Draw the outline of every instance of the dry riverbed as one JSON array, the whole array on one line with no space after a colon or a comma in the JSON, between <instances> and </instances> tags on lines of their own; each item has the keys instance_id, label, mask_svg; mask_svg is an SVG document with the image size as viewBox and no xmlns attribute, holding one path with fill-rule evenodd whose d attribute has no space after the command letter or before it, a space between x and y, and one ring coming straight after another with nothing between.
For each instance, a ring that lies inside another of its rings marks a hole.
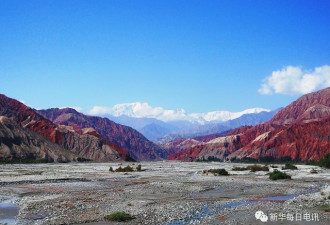
<instances>
[{"instance_id":1,"label":"dry riverbed","mask_svg":"<svg viewBox=\"0 0 330 225\"><path fill-rule=\"evenodd\" d=\"M0 224L123 224L104 221L104 216L116 211L123 211L135 216L135 219L124 224L163 224L170 225L189 224L267 224L255 219L256 211L262 210L268 217L268 224L330 224L330 170L314 166L298 165L298 170L285 171L292 176L292 180L281 180L273 181L269 179L268 172L232 171L233 166L246 166L246 164L222 163L193 163L165 161L163 162L141 162L143 171L139 172L117 173L109 172L109 167L117 168L121 165L117 163L85 163L18 165L0 165ZM225 168L231 176L215 176L211 174L202 174L203 169ZM129 165L136 167L139 163L122 163L122 167ZM309 173L313 168L317 170L317 174ZM294 216L293 220L289 219L290 214ZM280 218L281 213L286 216Z\"/></svg>"}]
</instances>

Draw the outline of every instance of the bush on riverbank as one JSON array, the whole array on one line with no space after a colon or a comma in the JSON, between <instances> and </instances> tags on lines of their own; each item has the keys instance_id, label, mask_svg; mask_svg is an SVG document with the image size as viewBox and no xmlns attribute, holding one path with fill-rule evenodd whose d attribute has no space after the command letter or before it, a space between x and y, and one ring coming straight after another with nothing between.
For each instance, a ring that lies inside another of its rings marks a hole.
<instances>
[{"instance_id":1,"label":"bush on riverbank","mask_svg":"<svg viewBox=\"0 0 330 225\"><path fill-rule=\"evenodd\" d=\"M323 158L318 161L310 161L305 164L312 165L316 165L321 167L330 168L330 155L328 152Z\"/></svg>"},{"instance_id":2,"label":"bush on riverbank","mask_svg":"<svg viewBox=\"0 0 330 225\"><path fill-rule=\"evenodd\" d=\"M222 162L223 160L214 156L208 156L206 159L203 155L203 157L196 160L196 162Z\"/></svg>"},{"instance_id":3,"label":"bush on riverbank","mask_svg":"<svg viewBox=\"0 0 330 225\"><path fill-rule=\"evenodd\" d=\"M284 156L279 158L275 158L271 156L263 156L265 157L260 157L259 159L247 157L242 158L240 159L234 158L230 161L237 163L277 163L294 162L298 162L299 160L294 159L290 159L292 158L288 156Z\"/></svg>"},{"instance_id":4,"label":"bush on riverbank","mask_svg":"<svg viewBox=\"0 0 330 225\"><path fill-rule=\"evenodd\" d=\"M233 166L232 171L244 171L249 170L245 167L234 167Z\"/></svg>"},{"instance_id":5,"label":"bush on riverbank","mask_svg":"<svg viewBox=\"0 0 330 225\"><path fill-rule=\"evenodd\" d=\"M123 212L115 212L111 214L104 217L105 220L110 221L122 222L131 220L135 219L135 217L127 213Z\"/></svg>"},{"instance_id":6,"label":"bush on riverbank","mask_svg":"<svg viewBox=\"0 0 330 225\"><path fill-rule=\"evenodd\" d=\"M298 168L294 165L290 163L286 163L284 167L281 168L284 170L297 170Z\"/></svg>"},{"instance_id":7,"label":"bush on riverbank","mask_svg":"<svg viewBox=\"0 0 330 225\"><path fill-rule=\"evenodd\" d=\"M250 170L251 172L262 171L269 171L269 168L267 166L251 165L252 166L242 167L235 167L231 170L236 171L241 171Z\"/></svg>"},{"instance_id":8,"label":"bush on riverbank","mask_svg":"<svg viewBox=\"0 0 330 225\"><path fill-rule=\"evenodd\" d=\"M228 176L230 174L224 169L212 169L208 170L204 170L203 172L204 174L211 173L212 173L216 176L220 175L224 176Z\"/></svg>"},{"instance_id":9,"label":"bush on riverbank","mask_svg":"<svg viewBox=\"0 0 330 225\"><path fill-rule=\"evenodd\" d=\"M129 166L127 166L123 168L121 166L119 167L116 169L115 168L115 172L133 172L134 171L133 167Z\"/></svg>"},{"instance_id":10,"label":"bush on riverbank","mask_svg":"<svg viewBox=\"0 0 330 225\"><path fill-rule=\"evenodd\" d=\"M285 173L286 172L277 171L279 170L275 170L269 174L269 178L272 180L285 179L291 179L291 176Z\"/></svg>"},{"instance_id":11,"label":"bush on riverbank","mask_svg":"<svg viewBox=\"0 0 330 225\"><path fill-rule=\"evenodd\" d=\"M252 166L247 166L247 169L251 171L251 172L262 171L269 171L269 170L268 166L250 165Z\"/></svg>"},{"instance_id":12,"label":"bush on riverbank","mask_svg":"<svg viewBox=\"0 0 330 225\"><path fill-rule=\"evenodd\" d=\"M131 172L135 171L134 168L128 165L129 166L123 167L121 167L121 166L114 170L113 167L110 167L109 170L111 172ZM140 172L141 170L142 172L142 165L138 165L136 168L136 171Z\"/></svg>"}]
</instances>

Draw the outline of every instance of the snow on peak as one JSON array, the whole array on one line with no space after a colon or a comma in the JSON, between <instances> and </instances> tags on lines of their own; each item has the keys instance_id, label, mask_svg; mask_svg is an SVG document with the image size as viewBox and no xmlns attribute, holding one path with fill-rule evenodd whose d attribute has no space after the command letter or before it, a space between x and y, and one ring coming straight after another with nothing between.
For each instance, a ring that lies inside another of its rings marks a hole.
<instances>
[{"instance_id":1,"label":"snow on peak","mask_svg":"<svg viewBox=\"0 0 330 225\"><path fill-rule=\"evenodd\" d=\"M112 107L95 106L90 110L90 114L95 115L102 115L109 114L117 117L124 115L131 117L138 118L153 118L158 119L163 121L186 120L192 122L197 122L201 124L214 121L218 121L220 122L235 119L245 114L258 113L265 111L268 112L271 110L260 108L253 108L244 110L240 112L218 111L209 112L205 113L195 113L187 114L184 109L168 110L164 109L161 107L151 107L148 103L144 102L136 102L132 103L127 103L117 104Z\"/></svg>"},{"instance_id":2,"label":"snow on peak","mask_svg":"<svg viewBox=\"0 0 330 225\"><path fill-rule=\"evenodd\" d=\"M247 109L240 112L219 111L216 111L204 113L194 113L190 114L190 116L200 123L215 121L219 121L221 122L235 119L240 117L245 114L254 114L259 113L264 111L268 112L270 111L269 109L257 108L250 108L252 109Z\"/></svg>"}]
</instances>

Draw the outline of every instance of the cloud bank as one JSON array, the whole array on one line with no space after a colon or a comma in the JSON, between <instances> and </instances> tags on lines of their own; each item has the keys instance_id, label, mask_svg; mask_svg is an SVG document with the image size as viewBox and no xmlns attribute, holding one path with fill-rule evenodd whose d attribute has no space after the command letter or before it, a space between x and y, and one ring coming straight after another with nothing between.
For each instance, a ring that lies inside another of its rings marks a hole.
<instances>
[{"instance_id":1,"label":"cloud bank","mask_svg":"<svg viewBox=\"0 0 330 225\"><path fill-rule=\"evenodd\" d=\"M273 71L272 74L264 79L262 84L258 91L261 95L269 95L274 93L276 94L297 95L306 94L320 89L325 88L330 86L330 66L324 65L325 66L317 67L311 71L304 71L300 68L302 67L288 66L281 70Z\"/></svg>"},{"instance_id":2,"label":"cloud bank","mask_svg":"<svg viewBox=\"0 0 330 225\"><path fill-rule=\"evenodd\" d=\"M170 110L163 109L162 107L153 107L146 103L137 102L133 103L128 103L118 104L112 107L95 106L88 112L92 115L104 115L109 114L115 116L119 116L124 115L137 118L156 118L164 121L184 119L186 117L186 113L184 109Z\"/></svg>"},{"instance_id":3,"label":"cloud bank","mask_svg":"<svg viewBox=\"0 0 330 225\"><path fill-rule=\"evenodd\" d=\"M225 121L237 118L245 114L254 113L258 113L264 111L269 111L271 110L260 108L255 108L249 109L239 112L220 111L216 111L205 113L195 113L187 114L184 109L168 110L161 107L153 107L146 103L137 102L133 103L128 103L118 104L112 107L94 106L89 112L89 114L94 115L104 115L121 116L123 115L136 118L153 118L164 121L187 120L187 121L196 122L203 124L207 122L214 121Z\"/></svg>"}]
</instances>

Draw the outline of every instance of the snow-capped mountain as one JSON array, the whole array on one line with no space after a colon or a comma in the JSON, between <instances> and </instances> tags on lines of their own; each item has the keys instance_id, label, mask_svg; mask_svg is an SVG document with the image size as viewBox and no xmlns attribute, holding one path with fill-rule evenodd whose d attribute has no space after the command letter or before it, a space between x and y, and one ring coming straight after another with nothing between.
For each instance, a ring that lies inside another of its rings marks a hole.
<instances>
[{"instance_id":1,"label":"snow-capped mountain","mask_svg":"<svg viewBox=\"0 0 330 225\"><path fill-rule=\"evenodd\" d=\"M190 117L195 118L193 119L201 124L205 124L205 122L211 122L215 121L218 122L222 122L232 120L240 117L246 114L256 114L262 112L269 112L272 110L261 108L250 108L252 109L247 109L240 112L219 111L216 111L204 113L193 113L189 115Z\"/></svg>"},{"instance_id":2,"label":"snow-capped mountain","mask_svg":"<svg viewBox=\"0 0 330 225\"><path fill-rule=\"evenodd\" d=\"M95 115L109 115L117 117L124 116L135 118L152 118L166 122L182 120L187 121L194 123L204 124L212 122L222 122L232 120L240 117L246 114L256 114L262 112L270 112L270 109L258 108L253 108L244 110L239 112L219 111L215 111L203 113L192 113L188 114L184 109L168 110L161 107L153 107L146 103L138 102L133 103L124 103L115 105L112 107L107 107L95 106L90 112L90 114Z\"/></svg>"}]
</instances>

